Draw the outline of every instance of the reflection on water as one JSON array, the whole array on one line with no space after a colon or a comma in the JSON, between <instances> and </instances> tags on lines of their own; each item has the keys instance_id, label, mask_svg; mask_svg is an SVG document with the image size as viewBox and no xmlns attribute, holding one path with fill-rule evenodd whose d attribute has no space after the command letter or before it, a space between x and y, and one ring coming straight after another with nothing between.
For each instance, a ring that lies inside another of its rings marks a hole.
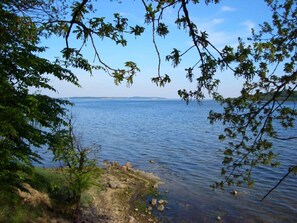
<instances>
[{"instance_id":1,"label":"reflection on water","mask_svg":"<svg viewBox=\"0 0 297 223\"><path fill-rule=\"evenodd\" d=\"M208 222L215 222L218 215L226 222L297 222L296 187L297 180L296 176L291 176L264 201L258 202L261 198L270 188L276 184L281 176L286 173L289 164L293 164L297 157L295 146L292 141L276 142L276 150L280 152L280 159L284 165L280 168L271 170L263 168L255 171L256 184L255 189L239 188L239 196L230 195L231 188L226 188L226 191L212 191L209 186L215 181L220 179L220 172L222 157L220 150L225 147L217 140L217 136L221 133L222 127L218 125L209 125L207 118L209 110L219 110L220 108L217 104L211 101L204 102L201 106L194 103L187 106L184 102L176 100L121 100L77 99L73 101L76 105L72 109L76 127L84 137L83 142L87 145L97 144L102 145L101 160L116 160L123 164L129 160L138 168L157 174L165 183L160 189L165 199L169 200L168 209L161 216L165 222L187 223ZM152 164L148 161L153 160L156 162Z\"/></svg>"}]
</instances>

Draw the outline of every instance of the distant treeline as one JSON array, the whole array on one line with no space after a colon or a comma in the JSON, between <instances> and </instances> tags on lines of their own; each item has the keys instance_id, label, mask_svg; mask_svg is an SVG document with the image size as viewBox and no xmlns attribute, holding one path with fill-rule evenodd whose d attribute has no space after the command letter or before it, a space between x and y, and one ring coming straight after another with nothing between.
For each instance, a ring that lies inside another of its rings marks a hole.
<instances>
[{"instance_id":1,"label":"distant treeline","mask_svg":"<svg viewBox=\"0 0 297 223\"><path fill-rule=\"evenodd\" d=\"M167 98L159 97L142 97L138 96L128 97L97 97L87 96L83 96L81 97L69 97L69 99L107 99L124 100L164 100Z\"/></svg>"},{"instance_id":2,"label":"distant treeline","mask_svg":"<svg viewBox=\"0 0 297 223\"><path fill-rule=\"evenodd\" d=\"M297 101L297 91L293 91L289 97L288 98L288 93L287 91L283 91L279 93L276 97L277 100L283 100L287 99L287 101ZM275 97L274 93L269 93L267 94L262 94L262 100L269 100L274 97Z\"/></svg>"}]
</instances>

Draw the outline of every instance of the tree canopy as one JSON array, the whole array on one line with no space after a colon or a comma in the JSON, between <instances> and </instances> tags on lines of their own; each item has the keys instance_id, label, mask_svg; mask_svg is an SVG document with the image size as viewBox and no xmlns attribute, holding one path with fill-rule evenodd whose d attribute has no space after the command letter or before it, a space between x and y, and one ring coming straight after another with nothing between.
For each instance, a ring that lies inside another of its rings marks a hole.
<instances>
[{"instance_id":1,"label":"tree canopy","mask_svg":"<svg viewBox=\"0 0 297 223\"><path fill-rule=\"evenodd\" d=\"M285 138L276 131L276 124L286 129L295 128L297 112L296 108L286 104L287 99L296 91L297 85L296 59L297 33L296 24L297 0L265 0L268 8L272 13L272 20L261 25L260 32L253 31L250 39L246 40L239 38L237 47L227 46L220 50L210 41L208 33L199 29L199 24L195 24L190 15L189 7L199 7L199 4L219 4L220 0L191 1L183 0L149 1L141 0L144 7L144 23L151 28L153 45L157 56L156 76L151 81L160 86L170 83L170 74L161 74L161 56L156 36L165 37L170 31L163 17L164 12L173 8L177 9L175 20L177 28L185 30L193 44L187 49L182 51L176 47L165 59L171 62L173 67L183 66L183 57L190 51L196 51L197 58L193 66L185 68L185 76L192 82L196 82L196 90L181 89L177 92L181 98L188 102L193 98L201 101L207 94L223 105L224 111L220 113L211 111L209 117L211 123L221 122L225 125L224 133L219 136L219 140L228 140L228 145L225 149L222 172L224 180L213 185L215 187L222 187L226 183L231 184L252 183L251 173L254 166L263 165L278 166L271 139L296 140L297 135ZM95 70L101 69L114 78L116 85L125 81L128 85L133 84L133 77L140 70L135 61L126 61L121 69L113 67L102 60L101 52L96 46L96 40L108 39L124 47L127 43L126 35L140 36L146 29L142 25L131 25L128 19L116 11L113 15L113 22L103 17L96 17L98 11L91 0L56 1L32 0L5 0L0 3L1 63L0 107L1 111L0 125L1 163L3 167L0 174L1 180L7 177L20 178L12 174L26 166L30 166L32 161L39 158L32 148L47 145L53 136L52 132L58 125L66 125L63 118L67 101L51 98L38 92L30 93L32 88L55 90L49 83L51 76L78 85L77 79L71 69L76 68L82 69L91 73ZM220 82L216 74L227 70L231 71L235 78L244 78L240 98L224 98L217 90ZM50 38L54 36L60 37L66 43L62 50L62 58L52 62L39 56L47 49L42 44L41 38ZM82 52L87 43L91 44L96 59L94 63L89 62ZM297 164L292 164L287 173L297 172ZM78 40L80 47L72 47L72 37ZM262 99L269 95L266 101Z\"/></svg>"},{"instance_id":2,"label":"tree canopy","mask_svg":"<svg viewBox=\"0 0 297 223\"><path fill-rule=\"evenodd\" d=\"M60 125L64 124L63 117L66 113L64 106L70 103L64 100L51 98L36 91L36 93L30 93L30 88L55 90L49 83L51 76L70 82L77 85L77 79L71 71L61 66L58 62L51 62L46 59L39 57L38 54L46 50L46 47L39 46L40 42L40 30L31 17L25 14L36 6L41 7L40 3L33 1L30 5L26 5L25 1L5 1L0 3L0 31L1 35L0 46L1 59L0 66L0 78L1 80L0 89L0 159L1 169L0 174L1 186L5 185L9 187L17 185L22 181L22 172L29 171L33 161L38 162L40 158L34 149L45 145L49 143L53 137L51 132Z\"/></svg>"}]
</instances>

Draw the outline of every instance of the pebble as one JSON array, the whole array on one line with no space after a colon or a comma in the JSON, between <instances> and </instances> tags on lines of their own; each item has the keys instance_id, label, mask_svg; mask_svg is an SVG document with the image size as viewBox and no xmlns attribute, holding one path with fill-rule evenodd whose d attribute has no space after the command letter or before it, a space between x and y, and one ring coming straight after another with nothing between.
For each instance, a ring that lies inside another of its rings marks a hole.
<instances>
[{"instance_id":1,"label":"pebble","mask_svg":"<svg viewBox=\"0 0 297 223\"><path fill-rule=\"evenodd\" d=\"M238 193L238 191L234 190L230 192L232 195L237 195Z\"/></svg>"},{"instance_id":2,"label":"pebble","mask_svg":"<svg viewBox=\"0 0 297 223\"><path fill-rule=\"evenodd\" d=\"M128 171L132 170L132 164L129 162L128 162L124 165Z\"/></svg>"},{"instance_id":3,"label":"pebble","mask_svg":"<svg viewBox=\"0 0 297 223\"><path fill-rule=\"evenodd\" d=\"M149 160L149 162L153 164L154 163L156 162L153 160Z\"/></svg>"},{"instance_id":4,"label":"pebble","mask_svg":"<svg viewBox=\"0 0 297 223\"><path fill-rule=\"evenodd\" d=\"M158 189L158 184L154 184L152 187L152 188L157 189Z\"/></svg>"},{"instance_id":5,"label":"pebble","mask_svg":"<svg viewBox=\"0 0 297 223\"><path fill-rule=\"evenodd\" d=\"M222 220L220 216L216 216L218 217L216 218L219 222L220 221Z\"/></svg>"},{"instance_id":6,"label":"pebble","mask_svg":"<svg viewBox=\"0 0 297 223\"><path fill-rule=\"evenodd\" d=\"M121 167L122 171L126 172L127 171L127 167L125 166L123 166Z\"/></svg>"},{"instance_id":7,"label":"pebble","mask_svg":"<svg viewBox=\"0 0 297 223\"><path fill-rule=\"evenodd\" d=\"M161 199L157 202L160 204L164 204L165 202L165 200Z\"/></svg>"},{"instance_id":8,"label":"pebble","mask_svg":"<svg viewBox=\"0 0 297 223\"><path fill-rule=\"evenodd\" d=\"M155 206L157 203L157 199L153 198L151 202L151 205Z\"/></svg>"},{"instance_id":9,"label":"pebble","mask_svg":"<svg viewBox=\"0 0 297 223\"><path fill-rule=\"evenodd\" d=\"M157 209L159 211L164 211L165 208L164 205L159 205Z\"/></svg>"},{"instance_id":10,"label":"pebble","mask_svg":"<svg viewBox=\"0 0 297 223\"><path fill-rule=\"evenodd\" d=\"M117 188L121 189L125 188L125 185L120 183L120 184L117 185Z\"/></svg>"},{"instance_id":11,"label":"pebble","mask_svg":"<svg viewBox=\"0 0 297 223\"><path fill-rule=\"evenodd\" d=\"M129 219L129 223L136 223L136 221L134 217L132 216L130 216Z\"/></svg>"},{"instance_id":12,"label":"pebble","mask_svg":"<svg viewBox=\"0 0 297 223\"><path fill-rule=\"evenodd\" d=\"M117 188L117 184L113 182L110 182L108 183L110 188L112 189L116 189Z\"/></svg>"}]
</instances>

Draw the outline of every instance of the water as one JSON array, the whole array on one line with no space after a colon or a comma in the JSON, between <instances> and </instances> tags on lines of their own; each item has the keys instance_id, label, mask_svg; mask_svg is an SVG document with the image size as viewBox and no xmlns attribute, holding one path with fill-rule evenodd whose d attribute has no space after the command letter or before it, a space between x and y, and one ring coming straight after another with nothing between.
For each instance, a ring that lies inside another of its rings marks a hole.
<instances>
[{"instance_id":1,"label":"water","mask_svg":"<svg viewBox=\"0 0 297 223\"><path fill-rule=\"evenodd\" d=\"M276 150L281 152L280 159L284 165L280 168L271 170L263 168L255 171L256 182L255 189L239 188L239 196L229 195L232 188L228 188L224 191L218 190L211 190L210 185L216 181L221 180L220 173L223 146L217 139L223 128L219 125L210 125L207 119L209 110L220 110L219 106L214 101L205 101L201 106L194 102L187 106L184 102L176 100L114 100L92 99L74 99L75 105L72 109L76 128L83 137L83 142L86 146L94 144L101 145L100 160L115 160L123 164L129 161L137 168L154 173L160 177L165 183L159 188L163 196L169 203L167 208L171 208L160 215L164 222L183 223L215 222L218 215L226 222L297 222L297 176L290 176L267 198L262 202L258 201L268 190L277 183L279 178L286 173L289 164L296 164L297 153L293 141L286 141L276 142ZM154 159L155 163L151 165L149 161Z\"/></svg>"}]
</instances>

